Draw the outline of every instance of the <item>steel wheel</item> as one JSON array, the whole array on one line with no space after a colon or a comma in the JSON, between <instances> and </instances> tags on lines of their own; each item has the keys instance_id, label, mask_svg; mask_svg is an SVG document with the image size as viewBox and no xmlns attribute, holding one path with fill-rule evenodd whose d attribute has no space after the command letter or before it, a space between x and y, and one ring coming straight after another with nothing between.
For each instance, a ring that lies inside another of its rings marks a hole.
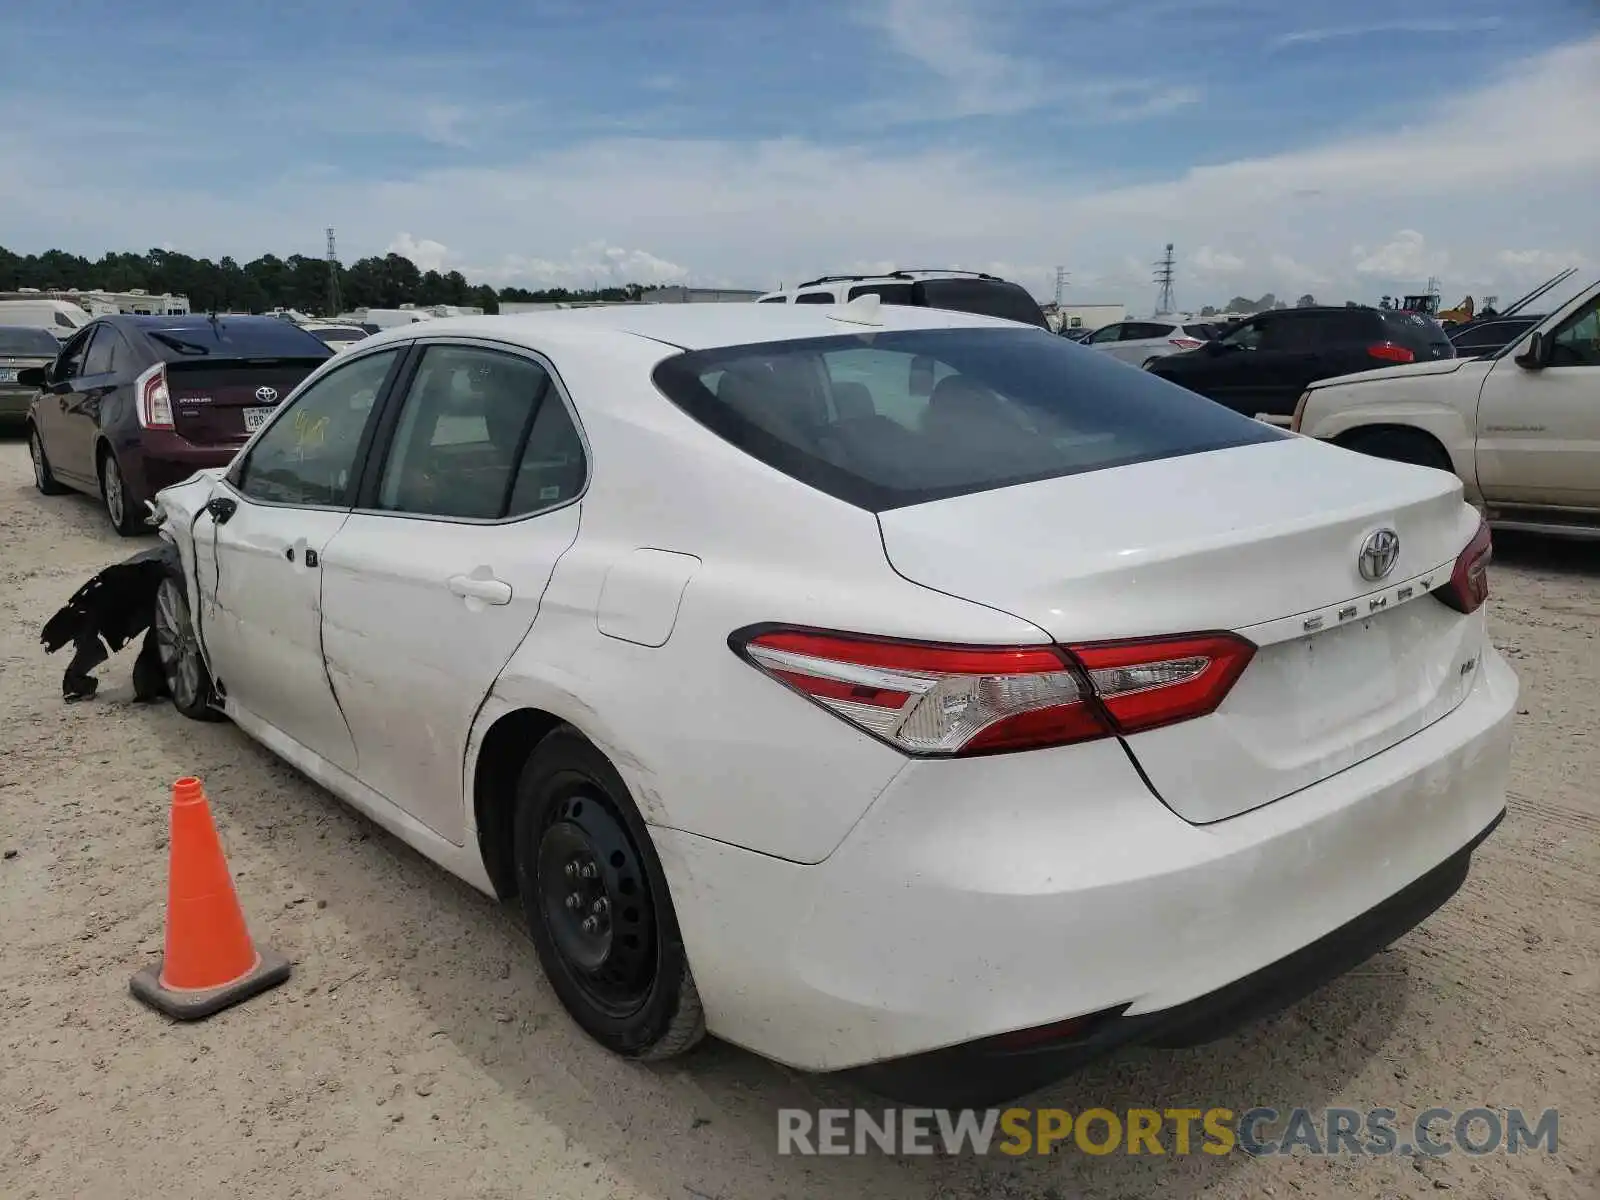
<instances>
[{"instance_id":1,"label":"steel wheel","mask_svg":"<svg viewBox=\"0 0 1600 1200\"><path fill-rule=\"evenodd\" d=\"M645 872L626 829L603 796L575 779L557 804L550 806L550 820L540 836L537 852L540 914L555 946L589 1001L610 1015L621 1018L639 1010L648 998L655 978L655 917Z\"/></svg>"},{"instance_id":2,"label":"steel wheel","mask_svg":"<svg viewBox=\"0 0 1600 1200\"><path fill-rule=\"evenodd\" d=\"M558 726L538 741L520 772L510 833L516 889L541 966L565 1009L590 1036L612 1051L630 1058L658 1061L686 1051L705 1035L704 1015L663 870L646 825L631 801L626 785L604 754L570 726Z\"/></svg>"}]
</instances>

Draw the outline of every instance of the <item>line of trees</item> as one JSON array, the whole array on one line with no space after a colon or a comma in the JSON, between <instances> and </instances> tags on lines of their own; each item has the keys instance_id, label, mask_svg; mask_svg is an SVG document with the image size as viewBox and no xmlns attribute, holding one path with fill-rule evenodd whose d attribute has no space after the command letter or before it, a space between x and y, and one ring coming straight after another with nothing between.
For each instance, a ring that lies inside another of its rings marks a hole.
<instances>
[{"instance_id":1,"label":"line of trees","mask_svg":"<svg viewBox=\"0 0 1600 1200\"><path fill-rule=\"evenodd\" d=\"M38 255L18 255L0 245L0 292L24 288L132 291L186 295L193 311L266 311L282 307L330 317L329 267L327 260L295 254L283 259L269 253L242 265L227 255L218 261L155 248L143 254L111 252L96 260L54 249ZM404 304L476 306L497 313L500 301L547 302L587 299L636 300L648 289L636 284L593 290L496 288L472 284L458 271L423 271L407 257L392 252L337 267L342 308L395 308Z\"/></svg>"}]
</instances>

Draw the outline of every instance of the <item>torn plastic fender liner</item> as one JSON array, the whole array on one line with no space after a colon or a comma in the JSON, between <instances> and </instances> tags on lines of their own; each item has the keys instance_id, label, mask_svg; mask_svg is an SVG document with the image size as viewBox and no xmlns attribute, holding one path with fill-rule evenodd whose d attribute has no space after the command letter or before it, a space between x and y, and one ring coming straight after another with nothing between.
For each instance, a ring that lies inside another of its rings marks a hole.
<instances>
[{"instance_id":1,"label":"torn plastic fender liner","mask_svg":"<svg viewBox=\"0 0 1600 1200\"><path fill-rule=\"evenodd\" d=\"M181 559L177 547L166 541L101 570L76 591L44 625L40 639L48 655L71 643L76 650L63 675L63 697L69 703L95 696L99 681L90 672L143 633L145 637L132 671L136 700L147 701L164 698L168 691L158 655L153 627L156 594L163 577L182 577Z\"/></svg>"}]
</instances>

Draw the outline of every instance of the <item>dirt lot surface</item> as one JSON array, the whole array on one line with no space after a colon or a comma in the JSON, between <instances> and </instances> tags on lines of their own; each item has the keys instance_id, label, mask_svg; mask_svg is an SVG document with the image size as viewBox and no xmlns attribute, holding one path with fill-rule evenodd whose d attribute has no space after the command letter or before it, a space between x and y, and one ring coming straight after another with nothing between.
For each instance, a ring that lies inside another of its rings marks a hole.
<instances>
[{"instance_id":1,"label":"dirt lot surface","mask_svg":"<svg viewBox=\"0 0 1600 1200\"><path fill-rule=\"evenodd\" d=\"M61 703L62 655L46 659L36 642L41 624L94 570L138 548L113 536L97 505L82 497L41 498L32 488L23 444L3 439L0 453L0 975L0 1197L499 1197L760 1200L765 1197L1130 1198L1455 1195L1493 1200L1600 1196L1600 801L1600 548L1502 539L1491 622L1524 687L1508 820L1482 850L1464 892L1394 948L1281 1016L1200 1051L1124 1053L1035 1099L1064 1107L1392 1107L1407 1117L1432 1106L1561 1109L1559 1152L1444 1160L1166 1157L796 1158L776 1154L776 1108L874 1102L835 1084L795 1075L733 1048L711 1043L681 1062L648 1069L612 1059L575 1032L543 980L518 920L397 843L225 725L189 723L169 708L131 704L131 651L102 669L101 696L83 705ZM129 999L128 976L160 951L168 794L173 778L202 774L256 936L297 963L290 984L203 1024L172 1026Z\"/></svg>"}]
</instances>

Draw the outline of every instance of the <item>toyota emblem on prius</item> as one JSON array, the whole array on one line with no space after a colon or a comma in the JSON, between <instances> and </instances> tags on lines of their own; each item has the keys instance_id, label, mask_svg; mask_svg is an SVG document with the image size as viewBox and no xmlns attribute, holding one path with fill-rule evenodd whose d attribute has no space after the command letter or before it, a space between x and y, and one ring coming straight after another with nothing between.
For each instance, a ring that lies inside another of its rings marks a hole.
<instances>
[{"instance_id":1,"label":"toyota emblem on prius","mask_svg":"<svg viewBox=\"0 0 1600 1200\"><path fill-rule=\"evenodd\" d=\"M268 386L262 386L255 390L255 400L268 404L275 403L278 398L278 393L276 389Z\"/></svg>"},{"instance_id":2,"label":"toyota emblem on prius","mask_svg":"<svg viewBox=\"0 0 1600 1200\"><path fill-rule=\"evenodd\" d=\"M1361 576L1368 581L1378 581L1389 575L1398 561L1400 542L1397 532L1392 529L1384 528L1373 532L1366 537L1359 552L1358 565Z\"/></svg>"}]
</instances>

